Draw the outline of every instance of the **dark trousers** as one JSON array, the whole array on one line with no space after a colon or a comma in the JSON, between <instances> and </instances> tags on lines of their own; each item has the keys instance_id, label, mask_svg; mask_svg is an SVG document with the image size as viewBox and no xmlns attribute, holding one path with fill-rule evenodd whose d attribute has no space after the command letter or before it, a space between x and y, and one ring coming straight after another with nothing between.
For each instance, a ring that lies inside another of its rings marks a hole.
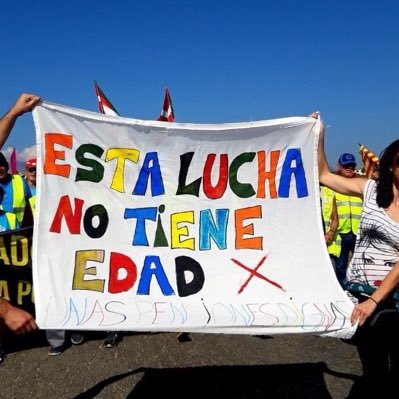
<instances>
[{"instance_id":1,"label":"dark trousers","mask_svg":"<svg viewBox=\"0 0 399 399\"><path fill-rule=\"evenodd\" d=\"M358 328L354 336L351 341L356 345L363 368L363 377L354 385L349 398L374 398L379 397L383 398L397 397L397 392L392 396L386 392L391 392L391 389L397 390L397 382L399 378L399 313L393 305L387 306L382 305L378 307L376 312L371 315L363 326Z\"/></svg>"},{"instance_id":2,"label":"dark trousers","mask_svg":"<svg viewBox=\"0 0 399 399\"><path fill-rule=\"evenodd\" d=\"M363 369L365 375L372 377L379 376L383 377L394 374L399 378L399 314L395 309L391 312L380 315L374 325L368 324L359 328L356 334L356 343Z\"/></svg>"},{"instance_id":3,"label":"dark trousers","mask_svg":"<svg viewBox=\"0 0 399 399\"><path fill-rule=\"evenodd\" d=\"M356 240L356 235L352 232L347 233L340 233L341 241L341 250L340 255L336 261L335 266L336 274L338 280L342 287L344 281L346 277L346 272L347 270L349 257L350 253L354 251Z\"/></svg>"}]
</instances>

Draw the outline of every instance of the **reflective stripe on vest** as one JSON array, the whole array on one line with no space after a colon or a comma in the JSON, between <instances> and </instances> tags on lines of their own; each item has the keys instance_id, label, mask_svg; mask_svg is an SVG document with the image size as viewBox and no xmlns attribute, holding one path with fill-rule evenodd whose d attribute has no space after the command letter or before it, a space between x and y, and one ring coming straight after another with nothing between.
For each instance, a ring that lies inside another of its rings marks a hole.
<instances>
[{"instance_id":1,"label":"reflective stripe on vest","mask_svg":"<svg viewBox=\"0 0 399 399\"><path fill-rule=\"evenodd\" d=\"M11 231L16 229L17 221L16 215L14 213L6 212L6 214L5 214Z\"/></svg>"},{"instance_id":2,"label":"reflective stripe on vest","mask_svg":"<svg viewBox=\"0 0 399 399\"><path fill-rule=\"evenodd\" d=\"M363 202L361 198L357 197L344 195L342 194L336 193L336 201L339 220L338 231L340 233L348 233L351 231L356 235L358 231L362 212Z\"/></svg>"},{"instance_id":3,"label":"reflective stripe on vest","mask_svg":"<svg viewBox=\"0 0 399 399\"><path fill-rule=\"evenodd\" d=\"M12 175L12 181L13 209L13 213L15 213L19 223L22 223L26 202L25 197L24 186L22 177L18 175Z\"/></svg>"},{"instance_id":4,"label":"reflective stripe on vest","mask_svg":"<svg viewBox=\"0 0 399 399\"><path fill-rule=\"evenodd\" d=\"M16 215L12 213L8 212L3 212L0 216L0 230L1 232L13 230L17 229L17 224Z\"/></svg>"}]
</instances>

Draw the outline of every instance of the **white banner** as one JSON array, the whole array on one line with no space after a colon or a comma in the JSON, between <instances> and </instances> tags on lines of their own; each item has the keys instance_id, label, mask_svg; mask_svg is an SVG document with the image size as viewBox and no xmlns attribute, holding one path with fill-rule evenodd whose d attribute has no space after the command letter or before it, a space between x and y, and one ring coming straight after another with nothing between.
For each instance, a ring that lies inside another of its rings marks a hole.
<instances>
[{"instance_id":1,"label":"white banner","mask_svg":"<svg viewBox=\"0 0 399 399\"><path fill-rule=\"evenodd\" d=\"M316 159L319 123L312 118L296 117L247 123L204 125L144 121L103 115L44 102L33 111L38 147L38 197L36 207L33 256L35 298L38 324L42 328L90 330L187 331L257 334L270 334L307 332L315 334L328 333L336 336L351 335L350 316L353 305L338 284L325 247L321 222Z\"/></svg>"}]
</instances>

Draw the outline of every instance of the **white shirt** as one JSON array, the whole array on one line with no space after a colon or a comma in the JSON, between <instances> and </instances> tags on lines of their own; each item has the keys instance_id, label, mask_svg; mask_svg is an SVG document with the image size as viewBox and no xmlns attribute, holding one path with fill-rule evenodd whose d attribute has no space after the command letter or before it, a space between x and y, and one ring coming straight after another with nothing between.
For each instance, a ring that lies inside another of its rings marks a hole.
<instances>
[{"instance_id":1,"label":"white shirt","mask_svg":"<svg viewBox=\"0 0 399 399\"><path fill-rule=\"evenodd\" d=\"M363 210L359 230L357 236L355 250L350 264L347 271L347 280L350 282L367 284L374 287L378 287L382 281L399 259L399 224L391 219L386 213L384 209L379 207L376 202L376 181L370 180L365 184Z\"/></svg>"}]
</instances>

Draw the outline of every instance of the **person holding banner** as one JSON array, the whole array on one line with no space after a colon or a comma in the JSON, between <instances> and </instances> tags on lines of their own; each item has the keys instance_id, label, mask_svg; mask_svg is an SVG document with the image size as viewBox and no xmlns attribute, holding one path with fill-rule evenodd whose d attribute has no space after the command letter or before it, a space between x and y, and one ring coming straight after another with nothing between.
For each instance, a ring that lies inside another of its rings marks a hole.
<instances>
[{"instance_id":1,"label":"person holding banner","mask_svg":"<svg viewBox=\"0 0 399 399\"><path fill-rule=\"evenodd\" d=\"M5 324L9 329L17 334L23 334L31 332L38 328L34 319L29 313L10 304L6 299L0 298L0 324L3 328Z\"/></svg>"},{"instance_id":2,"label":"person holding banner","mask_svg":"<svg viewBox=\"0 0 399 399\"><path fill-rule=\"evenodd\" d=\"M22 223L24 211L27 201L31 196L28 184L18 175L12 175L8 172L9 166L4 154L0 153L0 185L3 189L5 194L2 204L3 211L15 213L19 224ZM10 133L18 117L32 110L34 106L40 102L40 97L32 94L22 94L7 113L0 119L0 148L1 150Z\"/></svg>"},{"instance_id":3,"label":"person holding banner","mask_svg":"<svg viewBox=\"0 0 399 399\"><path fill-rule=\"evenodd\" d=\"M40 97L32 94L22 94L17 100L11 108L0 120L0 148L1 150L10 133L18 117L22 115L27 112L31 111L40 101Z\"/></svg>"},{"instance_id":4,"label":"person holding banner","mask_svg":"<svg viewBox=\"0 0 399 399\"><path fill-rule=\"evenodd\" d=\"M10 110L0 121L0 150L8 137L16 121L17 117L29 111L41 101L40 97L30 94L22 94ZM32 213L29 219L34 215L36 188L36 158L28 160L25 165L25 178L23 181L29 189L31 194L28 198L29 204L27 201L23 209L26 205L30 206ZM66 330L46 330L46 337L50 345L49 354L51 356L60 355L66 349L65 342ZM71 343L75 345L79 345L83 343L85 337L79 332L72 332L70 336ZM0 195L2 190L1 167L2 163L7 170L8 176L8 163L2 153L0 153ZM116 346L121 339L119 335L112 334L108 339L112 341L109 347ZM22 221L24 225L31 225L31 223L26 223L24 218ZM0 210L0 230L1 228L1 214L2 210ZM19 225L18 219L15 223L17 229ZM26 190L24 185L24 191ZM1 204L2 196L0 202Z\"/></svg>"},{"instance_id":5,"label":"person holding banner","mask_svg":"<svg viewBox=\"0 0 399 399\"><path fill-rule=\"evenodd\" d=\"M26 204L26 200L30 197L28 185L24 185L23 179L19 175L15 175L15 178L8 173L8 163L3 154L0 153L0 183L5 193L7 199L3 207L4 211L15 213L19 224L22 224L24 209ZM19 97L10 109L0 120L0 150L1 150L11 131L18 117L32 110L41 100L39 96L32 94L24 94Z\"/></svg>"},{"instance_id":6,"label":"person holding banner","mask_svg":"<svg viewBox=\"0 0 399 399\"><path fill-rule=\"evenodd\" d=\"M24 310L14 306L5 299L0 297L0 336L2 337L6 327L17 334L23 334L31 332L38 328L32 315ZM0 120L0 150L1 150L9 135L18 117L32 110L40 101L40 97L32 94L22 94L10 109ZM8 226L7 230L17 228L17 221L15 221L15 227L13 221L7 215L10 216L10 213L5 211L2 207L2 211L7 221ZM3 154L0 153L0 158L3 164L0 168L4 174L4 167L7 167L8 172L8 164ZM5 359L5 353L0 343L0 363ZM3 202L4 190L2 187L1 203Z\"/></svg>"},{"instance_id":7,"label":"person holding banner","mask_svg":"<svg viewBox=\"0 0 399 399\"><path fill-rule=\"evenodd\" d=\"M1 338L4 334L6 326L15 333L19 335L28 333L32 332L38 328L34 319L32 315L25 311L16 307L11 304L6 300L0 297L0 334ZM4 361L6 354L1 343L0 344L0 364Z\"/></svg>"},{"instance_id":8,"label":"person holding banner","mask_svg":"<svg viewBox=\"0 0 399 399\"><path fill-rule=\"evenodd\" d=\"M380 160L378 181L356 177L350 179L333 173L329 169L324 150L324 128L321 122L318 157L320 183L336 191L346 195L362 196L364 201L362 216L353 256L349 265L344 286L353 296L356 303L351 316L352 325L359 324L353 340L357 347L362 364L364 377L359 385L362 392L384 397L381 391L393 385L399 374L399 306L398 296L399 274L399 140L394 141L384 150ZM317 114L312 114L311 117L318 118Z\"/></svg>"}]
</instances>

